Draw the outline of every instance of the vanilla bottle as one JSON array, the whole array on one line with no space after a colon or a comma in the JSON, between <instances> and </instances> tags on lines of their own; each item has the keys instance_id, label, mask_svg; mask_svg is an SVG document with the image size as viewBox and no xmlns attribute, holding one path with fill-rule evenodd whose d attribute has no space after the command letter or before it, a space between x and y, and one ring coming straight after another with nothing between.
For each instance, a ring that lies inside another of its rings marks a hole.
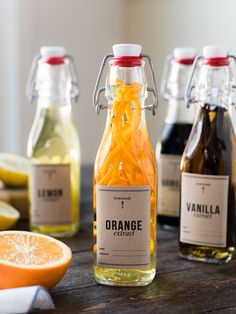
<instances>
[{"instance_id":1,"label":"vanilla bottle","mask_svg":"<svg viewBox=\"0 0 236 314\"><path fill-rule=\"evenodd\" d=\"M191 72L196 52L195 48L186 47L184 48L175 48L172 55L168 56L166 62L163 74L162 83L162 97L168 101L168 108L164 127L162 131L161 138L157 145L156 154L158 169L158 221L164 228L174 228L179 226L179 212L180 190L180 161L191 130L194 117L194 107L187 108L185 104L185 97L186 89Z\"/></svg>"},{"instance_id":2,"label":"vanilla bottle","mask_svg":"<svg viewBox=\"0 0 236 314\"><path fill-rule=\"evenodd\" d=\"M148 134L145 117L145 108L155 110L156 103L151 105L145 105L145 100L147 96L147 85L144 69L145 57L149 62L152 70L154 87L148 89L154 93L154 98L157 98L153 68L149 57L145 55L140 55L141 46L132 44L121 44L113 46L114 55L107 55L104 59L94 93L94 102L98 111L103 108L108 108L107 121L103 138L98 151L95 163L94 172L94 235L95 239L94 250L94 272L96 281L103 284L121 286L143 286L149 284L155 276L156 270L156 205L157 199L156 164L155 157ZM110 59L105 88L98 88L103 68L108 59ZM99 103L99 93L104 90L108 102L107 106Z\"/></svg>"},{"instance_id":3,"label":"vanilla bottle","mask_svg":"<svg viewBox=\"0 0 236 314\"><path fill-rule=\"evenodd\" d=\"M203 57L199 57L194 68L189 85L187 96L188 104L191 105L195 103L198 107L192 131L190 136L181 161L181 188L180 223L180 255L191 260L213 263L225 263L232 259L236 241L236 208L235 204L236 194L236 141L228 111L233 102L235 95L235 63L233 58L229 57L225 48L216 46L208 46L203 49Z\"/></svg>"},{"instance_id":4,"label":"vanilla bottle","mask_svg":"<svg viewBox=\"0 0 236 314\"><path fill-rule=\"evenodd\" d=\"M33 63L27 89L27 93L30 101L37 104L37 109L35 118L30 133L28 141L27 153L31 163L31 170L29 184L30 212L30 224L31 230L37 232L58 237L72 236L78 231L79 223L79 203L80 181L80 152L78 134L72 118L71 105L78 99L78 91L77 80L73 61L71 57L65 55L65 49L62 47L42 47L40 51L40 55L36 57Z\"/></svg>"}]
</instances>

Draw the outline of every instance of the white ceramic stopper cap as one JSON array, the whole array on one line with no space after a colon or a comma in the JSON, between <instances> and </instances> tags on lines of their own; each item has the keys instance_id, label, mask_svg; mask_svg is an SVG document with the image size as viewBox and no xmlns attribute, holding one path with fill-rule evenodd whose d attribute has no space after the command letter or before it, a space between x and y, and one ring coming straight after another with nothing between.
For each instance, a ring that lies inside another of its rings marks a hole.
<instances>
[{"instance_id":1,"label":"white ceramic stopper cap","mask_svg":"<svg viewBox=\"0 0 236 314\"><path fill-rule=\"evenodd\" d=\"M207 59L216 58L226 58L228 54L228 49L222 46L205 46L203 49L203 57Z\"/></svg>"},{"instance_id":2,"label":"white ceramic stopper cap","mask_svg":"<svg viewBox=\"0 0 236 314\"><path fill-rule=\"evenodd\" d=\"M142 47L141 45L135 44L116 44L112 46L113 50L114 57L131 56L140 56L141 51Z\"/></svg>"},{"instance_id":3,"label":"white ceramic stopper cap","mask_svg":"<svg viewBox=\"0 0 236 314\"><path fill-rule=\"evenodd\" d=\"M181 48L175 48L173 51L173 55L174 59L178 60L185 59L194 59L196 56L196 49L192 47L183 47Z\"/></svg>"},{"instance_id":4,"label":"white ceramic stopper cap","mask_svg":"<svg viewBox=\"0 0 236 314\"><path fill-rule=\"evenodd\" d=\"M66 51L64 47L62 46L43 46L45 47L41 47L40 52L42 58L59 57L64 57L66 53Z\"/></svg>"}]
</instances>

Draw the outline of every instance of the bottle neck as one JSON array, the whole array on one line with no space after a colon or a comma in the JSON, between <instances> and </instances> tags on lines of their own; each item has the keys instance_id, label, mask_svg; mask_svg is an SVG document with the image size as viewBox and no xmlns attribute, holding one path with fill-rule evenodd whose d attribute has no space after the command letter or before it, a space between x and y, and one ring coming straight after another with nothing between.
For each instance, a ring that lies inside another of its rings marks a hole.
<instances>
[{"instance_id":1,"label":"bottle neck","mask_svg":"<svg viewBox=\"0 0 236 314\"><path fill-rule=\"evenodd\" d=\"M71 90L72 86L68 67L64 64L58 65L53 66L46 63L42 63L39 67L37 74L36 84L37 96L37 103L39 108L50 107L58 107L71 106Z\"/></svg>"},{"instance_id":2,"label":"bottle neck","mask_svg":"<svg viewBox=\"0 0 236 314\"><path fill-rule=\"evenodd\" d=\"M109 108L108 112L107 127L111 128L111 132L115 132L119 134L119 138L124 136L131 139L132 132L136 132L140 128L146 128L145 113L143 108L147 92L146 79L142 66L128 67L110 66L110 71L109 71L106 83L106 91L105 93L108 100Z\"/></svg>"},{"instance_id":3,"label":"bottle neck","mask_svg":"<svg viewBox=\"0 0 236 314\"><path fill-rule=\"evenodd\" d=\"M145 99L147 96L147 86L145 74L143 68L144 64L143 60L141 66L128 67L118 66L114 66L111 62L106 82L106 87L105 94L108 100L109 107L108 114L107 125L115 125L114 129L119 130L119 132L129 132L133 131L142 125L146 125L145 120L145 113L143 109Z\"/></svg>"},{"instance_id":4,"label":"bottle neck","mask_svg":"<svg viewBox=\"0 0 236 314\"><path fill-rule=\"evenodd\" d=\"M203 105L208 104L214 106L227 108L232 102L232 97L234 93L234 84L233 73L232 68L228 65L223 65L213 66L206 63L204 58L203 61L199 61L196 66L195 70L193 73L192 78L189 84L189 94L187 95L189 103L199 103Z\"/></svg>"},{"instance_id":5,"label":"bottle neck","mask_svg":"<svg viewBox=\"0 0 236 314\"><path fill-rule=\"evenodd\" d=\"M165 67L169 67L169 69L165 69L162 80L162 89L163 95L165 99L173 98L180 99L184 99L185 97L187 85L189 80L192 69L192 64L182 64L174 60L173 59L169 65Z\"/></svg>"},{"instance_id":6,"label":"bottle neck","mask_svg":"<svg viewBox=\"0 0 236 314\"><path fill-rule=\"evenodd\" d=\"M188 108L187 109L186 104L184 100L179 100L172 98L171 97L168 101L168 107L166 116L165 121L165 123L172 124L193 124L194 118L194 107L193 105Z\"/></svg>"},{"instance_id":7,"label":"bottle neck","mask_svg":"<svg viewBox=\"0 0 236 314\"><path fill-rule=\"evenodd\" d=\"M147 96L147 83L145 74L144 69L144 61L142 61L140 66L127 67L112 65L112 61L111 64L110 62L108 75L106 80L105 95L108 100L108 103L111 104L116 100L117 101L121 100L124 101L127 97L131 99L133 95L137 101L137 97L141 103L145 103L144 102Z\"/></svg>"}]
</instances>

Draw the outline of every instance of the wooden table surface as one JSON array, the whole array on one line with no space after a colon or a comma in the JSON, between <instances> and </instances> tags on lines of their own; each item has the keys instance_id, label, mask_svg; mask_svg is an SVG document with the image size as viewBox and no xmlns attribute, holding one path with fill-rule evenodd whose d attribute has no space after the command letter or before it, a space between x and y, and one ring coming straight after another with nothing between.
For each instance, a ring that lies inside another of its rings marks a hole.
<instances>
[{"instance_id":1,"label":"wooden table surface","mask_svg":"<svg viewBox=\"0 0 236 314\"><path fill-rule=\"evenodd\" d=\"M51 290L51 294L56 306L56 310L50 311L44 311L39 313L61 313L65 314L74 313L188 313L236 313L236 259L225 265L214 265L192 262L182 259L178 255L178 250L177 233L158 229L157 268L157 274L153 282L148 287L136 287L132 288L118 287L111 287L97 284L93 278L92 229L92 168L83 168L82 175L81 214L82 218L80 231L76 237L69 239L63 241L70 246L73 252L73 259L70 267L64 278L55 288ZM28 226L24 223L19 223L17 227L22 229Z\"/></svg>"}]
</instances>

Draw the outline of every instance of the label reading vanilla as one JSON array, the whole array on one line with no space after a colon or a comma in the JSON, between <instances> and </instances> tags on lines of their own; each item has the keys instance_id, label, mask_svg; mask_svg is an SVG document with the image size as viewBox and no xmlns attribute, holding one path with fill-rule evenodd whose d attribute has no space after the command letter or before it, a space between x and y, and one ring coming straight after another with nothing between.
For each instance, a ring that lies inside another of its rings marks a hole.
<instances>
[{"instance_id":1,"label":"label reading vanilla","mask_svg":"<svg viewBox=\"0 0 236 314\"><path fill-rule=\"evenodd\" d=\"M181 193L181 208L180 231L180 242L215 247L226 247L227 241L227 219L229 176L217 176L193 174L182 172Z\"/></svg>"},{"instance_id":2,"label":"label reading vanilla","mask_svg":"<svg viewBox=\"0 0 236 314\"><path fill-rule=\"evenodd\" d=\"M158 166L159 188L159 203L158 214L162 215L175 217L179 217L179 212L180 190L180 167L181 155L174 155L160 154L160 157L158 161Z\"/></svg>"},{"instance_id":3,"label":"label reading vanilla","mask_svg":"<svg viewBox=\"0 0 236 314\"><path fill-rule=\"evenodd\" d=\"M118 268L148 268L150 265L150 204L151 186L126 186L122 187L114 186L96 186L96 200L97 206L96 210L97 224L97 265L101 267Z\"/></svg>"},{"instance_id":4,"label":"label reading vanilla","mask_svg":"<svg viewBox=\"0 0 236 314\"><path fill-rule=\"evenodd\" d=\"M33 164L31 167L31 217L33 226L42 225L67 225L72 223L72 205L71 192L70 169L70 164Z\"/></svg>"}]
</instances>

